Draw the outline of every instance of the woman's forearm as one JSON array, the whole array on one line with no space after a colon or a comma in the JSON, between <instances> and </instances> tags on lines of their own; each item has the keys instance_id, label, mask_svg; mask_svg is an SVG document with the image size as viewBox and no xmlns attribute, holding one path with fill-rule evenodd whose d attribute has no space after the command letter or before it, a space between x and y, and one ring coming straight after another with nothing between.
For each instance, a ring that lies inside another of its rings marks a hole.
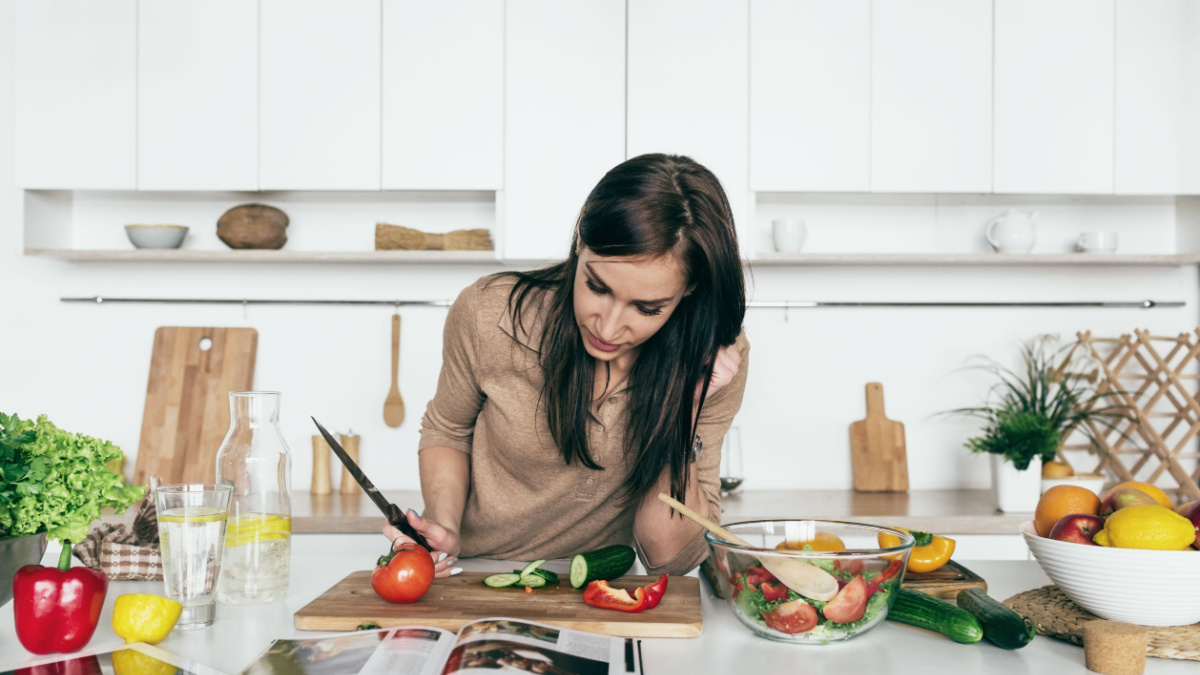
<instances>
[{"instance_id":1,"label":"woman's forearm","mask_svg":"<svg viewBox=\"0 0 1200 675\"><path fill-rule=\"evenodd\" d=\"M424 517L434 521L457 534L461 532L461 525L469 488L470 476L469 454L449 447L427 447L419 451L419 469L424 508Z\"/></svg>"},{"instance_id":2,"label":"woman's forearm","mask_svg":"<svg viewBox=\"0 0 1200 675\"><path fill-rule=\"evenodd\" d=\"M672 516L672 509L656 497L660 491L670 495L670 475L668 469L664 469L655 487L644 497L635 517L634 529L638 541L649 563L656 566L670 561L699 536L703 528L699 525L677 513ZM708 518L710 513L709 503L700 485L697 464L690 464L689 469L688 485L683 503L698 514Z\"/></svg>"}]
</instances>

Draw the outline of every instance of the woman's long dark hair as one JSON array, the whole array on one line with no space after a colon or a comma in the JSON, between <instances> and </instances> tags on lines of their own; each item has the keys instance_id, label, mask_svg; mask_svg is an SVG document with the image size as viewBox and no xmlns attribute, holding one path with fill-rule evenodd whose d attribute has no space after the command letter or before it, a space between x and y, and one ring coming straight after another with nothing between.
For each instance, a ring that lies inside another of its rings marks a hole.
<instances>
[{"instance_id":1,"label":"woman's long dark hair","mask_svg":"<svg viewBox=\"0 0 1200 675\"><path fill-rule=\"evenodd\" d=\"M731 209L720 182L709 170L686 156L648 154L630 159L609 171L592 190L581 213L567 260L532 272L511 272L518 279L509 299L509 311L518 330L524 330L524 306L531 297L550 293L539 355L545 381L541 397L548 414L549 429L567 464L577 461L590 468L601 469L587 449L587 426L591 417L595 362L585 349L574 312L573 291L581 245L601 256L678 256L685 270L687 293L663 327L642 345L629 376L629 419L623 446L633 468L625 482L625 503L635 503L653 487L664 468L669 466L672 496L682 501L687 488L688 461L695 431L692 422L693 395L698 383L705 383L695 414L698 421L719 347L735 343L745 314L745 287Z\"/></svg>"}]
</instances>

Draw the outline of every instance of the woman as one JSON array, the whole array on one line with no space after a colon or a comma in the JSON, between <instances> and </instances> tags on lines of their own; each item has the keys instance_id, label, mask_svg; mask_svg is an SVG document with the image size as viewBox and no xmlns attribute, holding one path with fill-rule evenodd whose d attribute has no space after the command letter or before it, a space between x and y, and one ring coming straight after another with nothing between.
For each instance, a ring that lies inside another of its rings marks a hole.
<instances>
[{"instance_id":1,"label":"woman","mask_svg":"<svg viewBox=\"0 0 1200 675\"><path fill-rule=\"evenodd\" d=\"M634 545L648 574L681 574L697 566L708 553L700 526L676 514L656 497L664 491L711 520L720 520L719 473L721 441L742 401L749 345L740 329L746 307L743 274L728 200L714 174L687 157L652 154L630 159L605 174L582 208L569 258L555 265L528 273L503 273L482 279L463 291L449 311L444 334L444 360L436 393L422 420L419 462L425 513L408 512L409 521L432 545L438 577L457 573L457 556L480 556L516 560L562 557L616 543ZM390 525L383 530L390 539L406 539Z\"/></svg>"}]
</instances>

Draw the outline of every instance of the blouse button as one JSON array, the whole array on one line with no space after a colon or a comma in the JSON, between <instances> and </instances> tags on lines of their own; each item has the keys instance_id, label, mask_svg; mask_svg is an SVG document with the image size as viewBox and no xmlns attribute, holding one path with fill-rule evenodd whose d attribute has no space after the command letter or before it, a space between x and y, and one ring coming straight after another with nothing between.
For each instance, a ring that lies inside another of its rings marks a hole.
<instances>
[{"instance_id":1,"label":"blouse button","mask_svg":"<svg viewBox=\"0 0 1200 675\"><path fill-rule=\"evenodd\" d=\"M586 482L590 485L593 484L594 480L595 479L589 478L588 478Z\"/></svg>"}]
</instances>

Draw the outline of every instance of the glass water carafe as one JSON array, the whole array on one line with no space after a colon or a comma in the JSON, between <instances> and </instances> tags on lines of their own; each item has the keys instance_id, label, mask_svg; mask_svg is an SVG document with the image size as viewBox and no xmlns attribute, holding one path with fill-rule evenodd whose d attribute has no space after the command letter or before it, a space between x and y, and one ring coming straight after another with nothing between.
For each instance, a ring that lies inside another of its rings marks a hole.
<instances>
[{"instance_id":1,"label":"glass water carafe","mask_svg":"<svg viewBox=\"0 0 1200 675\"><path fill-rule=\"evenodd\" d=\"M278 424L280 403L280 392L243 391L230 393L231 422L229 431L217 454L216 483L233 485L217 599L220 604L236 606L258 606L279 602L287 596L290 572L291 509L290 504L290 454Z\"/></svg>"}]
</instances>

